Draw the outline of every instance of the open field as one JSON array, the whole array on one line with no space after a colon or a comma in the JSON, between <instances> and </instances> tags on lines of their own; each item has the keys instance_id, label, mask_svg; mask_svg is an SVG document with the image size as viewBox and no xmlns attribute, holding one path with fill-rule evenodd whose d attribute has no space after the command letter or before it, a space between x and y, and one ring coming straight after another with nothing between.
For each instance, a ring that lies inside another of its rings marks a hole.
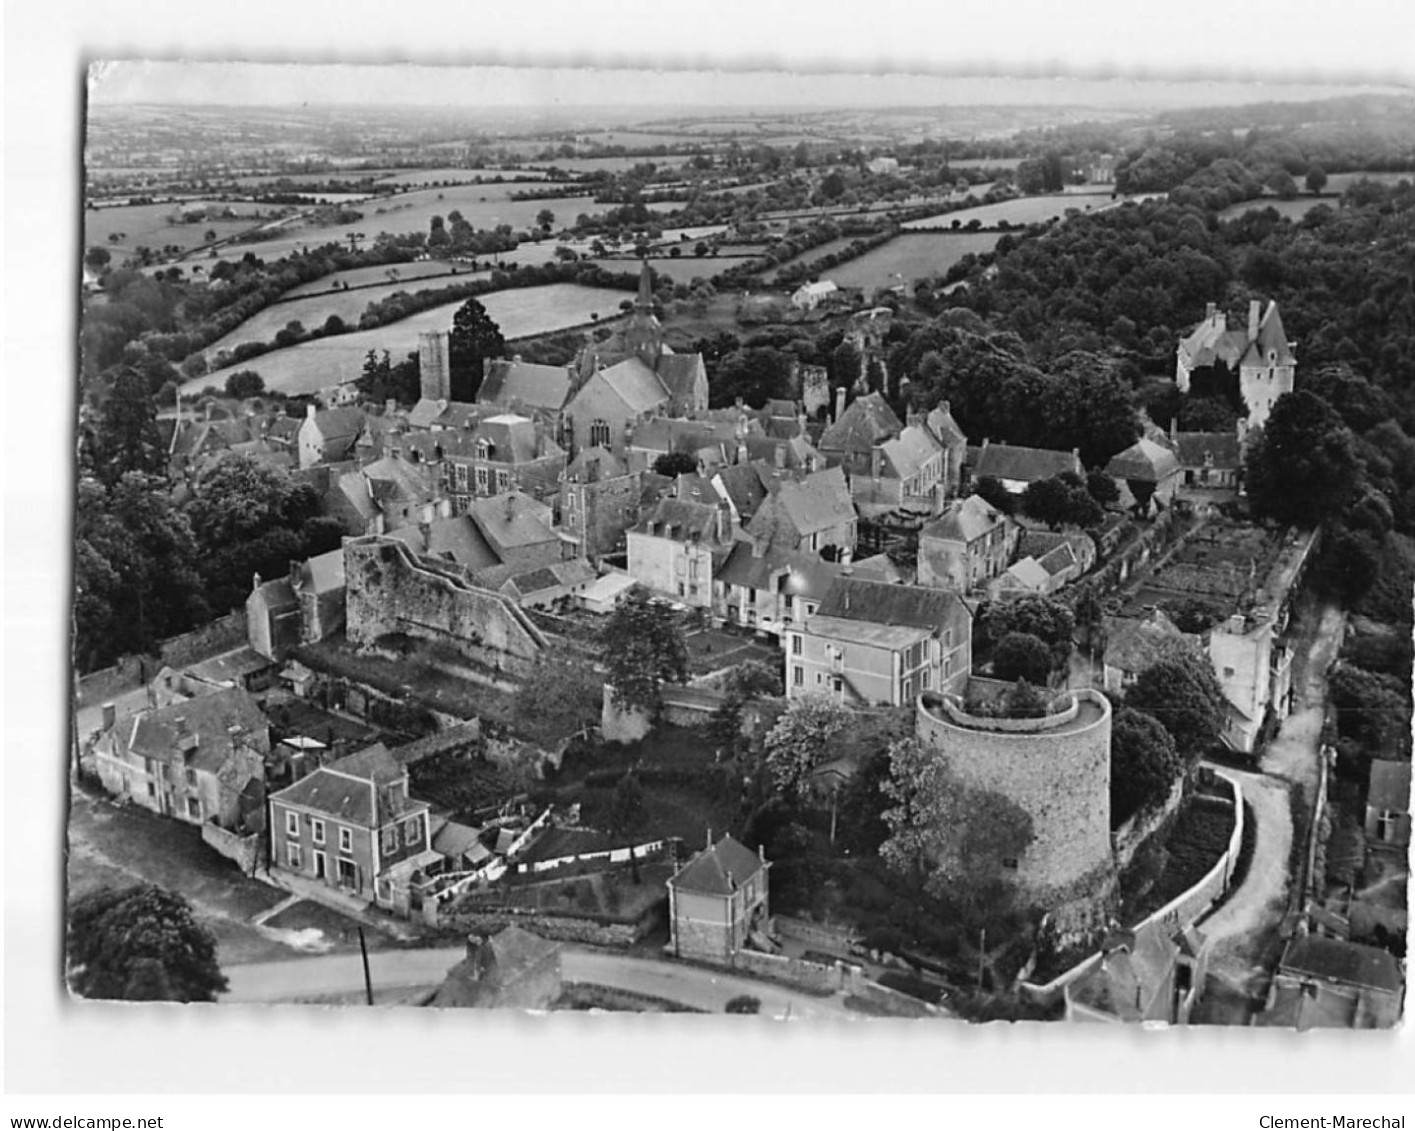
<instances>
[{"instance_id":1,"label":"open field","mask_svg":"<svg viewBox=\"0 0 1415 1131\"><path fill-rule=\"evenodd\" d=\"M454 301L383 327L307 342L275 351L186 383L183 394L196 394L208 386L222 386L227 376L236 370L249 369L261 374L268 389L294 395L311 392L359 378L367 350L386 350L396 359L416 350L419 332L450 329L453 314L463 303ZM631 296L626 292L567 284L552 284L547 286L513 289L478 297L507 339L554 331L591 321L592 313L603 319L619 315L618 303Z\"/></svg>"},{"instance_id":2,"label":"open field","mask_svg":"<svg viewBox=\"0 0 1415 1131\"><path fill-rule=\"evenodd\" d=\"M417 262L402 263L389 266L375 266L339 271L293 288L285 293L285 297L292 298L324 294L333 290L336 283L341 287L346 284L351 288L401 280L405 282L442 275L450 276L454 266L460 275L469 273L464 265L453 264L443 260L428 260ZM390 280L388 274L390 270L397 271L397 279Z\"/></svg>"},{"instance_id":3,"label":"open field","mask_svg":"<svg viewBox=\"0 0 1415 1131\"><path fill-rule=\"evenodd\" d=\"M621 156L559 158L549 161L529 161L530 167L553 167L568 172L594 172L598 171L623 172L643 163L651 163L660 169L681 167L691 158L687 155L682 154L666 157L643 157Z\"/></svg>"},{"instance_id":4,"label":"open field","mask_svg":"<svg viewBox=\"0 0 1415 1131\"><path fill-rule=\"evenodd\" d=\"M115 258L140 246L146 246L157 250L171 243L186 249L200 247L205 243L205 232L214 230L219 238L226 238L255 227L263 221L252 214L258 209L267 216L274 206L260 206L236 201L229 206L240 218L232 220L203 220L191 223L171 222L171 216L181 208L195 206L198 202L185 202L181 204L169 203L108 207L86 210L84 214L84 247L101 246L115 253ZM115 235L121 236L116 241L109 238Z\"/></svg>"},{"instance_id":5,"label":"open field","mask_svg":"<svg viewBox=\"0 0 1415 1131\"><path fill-rule=\"evenodd\" d=\"M417 277L346 291L329 288L264 308L206 349L207 357L213 357L219 352L247 342L272 342L279 331L292 321L299 321L308 329L318 328L331 316L336 315L350 325L355 325L369 305L399 292L416 293L423 290L440 288L490 276L491 270L472 271L463 267L452 277L448 264L442 263L442 276L419 282ZM415 264L420 267L431 264Z\"/></svg>"},{"instance_id":6,"label":"open field","mask_svg":"<svg viewBox=\"0 0 1415 1131\"><path fill-rule=\"evenodd\" d=\"M919 233L900 236L858 258L821 273L823 277L843 286L858 286L868 290L903 283L911 289L916 279L944 273L967 254L982 254L993 250L999 237L990 233Z\"/></svg>"},{"instance_id":7,"label":"open field","mask_svg":"<svg viewBox=\"0 0 1415 1131\"><path fill-rule=\"evenodd\" d=\"M485 168L464 168L449 167L432 169L413 169L397 171L378 178L375 183L380 186L399 185L415 186L436 184L441 182L470 183L479 177L488 181L498 177L508 181L543 180L547 175L544 170L531 168L514 170Z\"/></svg>"},{"instance_id":8,"label":"open field","mask_svg":"<svg viewBox=\"0 0 1415 1131\"><path fill-rule=\"evenodd\" d=\"M949 229L956 223L961 227L976 219L984 227L994 227L1001 221L1017 226L1063 217L1069 208L1087 210L1109 201L1110 193L1109 189L1099 189L1091 194L1068 193L1020 198L947 213L908 222L902 226L907 230L924 230Z\"/></svg>"},{"instance_id":9,"label":"open field","mask_svg":"<svg viewBox=\"0 0 1415 1131\"><path fill-rule=\"evenodd\" d=\"M1323 191L1329 193L1342 193L1353 184L1361 180L1368 180L1390 185L1396 184L1403 180L1415 182L1415 172L1362 172L1358 172L1330 174L1326 185Z\"/></svg>"},{"instance_id":10,"label":"open field","mask_svg":"<svg viewBox=\"0 0 1415 1131\"><path fill-rule=\"evenodd\" d=\"M752 257L699 257L689 254L678 257L650 257L647 262L656 274L665 276L675 283L689 284L694 278L709 280L731 268L752 261ZM625 272L637 274L640 268L640 260L632 257L618 258L595 258L588 261L610 272Z\"/></svg>"}]
</instances>

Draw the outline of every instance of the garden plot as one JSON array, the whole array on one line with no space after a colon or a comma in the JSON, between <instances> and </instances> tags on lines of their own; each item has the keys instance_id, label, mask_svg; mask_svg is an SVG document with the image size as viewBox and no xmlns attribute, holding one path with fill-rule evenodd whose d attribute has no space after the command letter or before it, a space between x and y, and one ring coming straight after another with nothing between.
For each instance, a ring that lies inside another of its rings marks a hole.
<instances>
[{"instance_id":1,"label":"garden plot","mask_svg":"<svg viewBox=\"0 0 1415 1131\"><path fill-rule=\"evenodd\" d=\"M842 286L863 287L866 291L902 284L911 289L916 280L944 274L967 254L984 254L993 250L1000 236L991 233L918 233L899 236L857 258L820 273L822 278L831 280Z\"/></svg>"}]
</instances>

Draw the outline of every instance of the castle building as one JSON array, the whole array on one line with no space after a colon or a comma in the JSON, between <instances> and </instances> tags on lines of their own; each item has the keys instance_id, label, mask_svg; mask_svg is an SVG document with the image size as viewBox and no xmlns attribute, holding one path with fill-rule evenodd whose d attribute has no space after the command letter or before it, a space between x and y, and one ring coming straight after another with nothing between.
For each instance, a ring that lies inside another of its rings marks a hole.
<instances>
[{"instance_id":1,"label":"castle building","mask_svg":"<svg viewBox=\"0 0 1415 1131\"><path fill-rule=\"evenodd\" d=\"M1205 319L1181 338L1177 350L1176 383L1181 392L1188 394L1194 370L1220 364L1238 371L1240 392L1248 411L1248 427L1259 427L1265 423L1276 400L1294 388L1296 362L1294 346L1288 339L1275 302L1270 301L1264 311L1260 301L1254 299L1249 305L1247 324L1243 330L1228 328L1227 314L1208 303Z\"/></svg>"}]
</instances>

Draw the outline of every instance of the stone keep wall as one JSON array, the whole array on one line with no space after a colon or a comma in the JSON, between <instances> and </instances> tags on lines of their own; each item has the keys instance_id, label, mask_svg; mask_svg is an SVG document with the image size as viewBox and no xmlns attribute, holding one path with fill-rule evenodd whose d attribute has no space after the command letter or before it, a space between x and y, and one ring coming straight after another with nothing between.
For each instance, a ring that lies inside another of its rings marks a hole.
<instances>
[{"instance_id":1,"label":"stone keep wall","mask_svg":"<svg viewBox=\"0 0 1415 1131\"><path fill-rule=\"evenodd\" d=\"M945 755L954 773L970 785L1004 795L1031 815L1034 839L1018 862L1017 883L1043 906L1057 897L1072 898L1078 886L1113 870L1109 820L1109 783L1111 708L1105 697L1094 691L1076 692L1072 713L1035 720L971 720L960 712L950 718L944 700L930 696L930 709L919 703L916 725L919 738ZM1091 714L1099 707L1099 716L1088 723L1073 711L1089 701Z\"/></svg>"},{"instance_id":2,"label":"stone keep wall","mask_svg":"<svg viewBox=\"0 0 1415 1131\"><path fill-rule=\"evenodd\" d=\"M389 539L373 539L349 543L345 549L347 597L347 639L358 646L370 646L383 636L395 633L450 644L475 663L519 674L529 673L544 647L544 638L508 598L420 564L403 544Z\"/></svg>"}]
</instances>

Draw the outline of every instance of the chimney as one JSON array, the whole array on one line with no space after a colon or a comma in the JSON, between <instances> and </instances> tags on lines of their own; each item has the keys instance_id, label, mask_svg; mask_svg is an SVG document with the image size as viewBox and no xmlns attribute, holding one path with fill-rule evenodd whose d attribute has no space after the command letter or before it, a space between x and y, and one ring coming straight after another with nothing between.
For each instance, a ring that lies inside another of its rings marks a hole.
<instances>
[{"instance_id":1,"label":"chimney","mask_svg":"<svg viewBox=\"0 0 1415 1131\"><path fill-rule=\"evenodd\" d=\"M706 841L705 850L710 850L712 846L712 831L709 826L706 831Z\"/></svg>"},{"instance_id":2,"label":"chimney","mask_svg":"<svg viewBox=\"0 0 1415 1131\"><path fill-rule=\"evenodd\" d=\"M1169 431L1171 443L1177 443L1177 418L1172 416Z\"/></svg>"},{"instance_id":3,"label":"chimney","mask_svg":"<svg viewBox=\"0 0 1415 1131\"><path fill-rule=\"evenodd\" d=\"M1215 323L1216 305L1214 302L1209 302L1206 306L1205 322L1211 323Z\"/></svg>"},{"instance_id":4,"label":"chimney","mask_svg":"<svg viewBox=\"0 0 1415 1131\"><path fill-rule=\"evenodd\" d=\"M748 462L748 450L745 443L739 441L736 447L735 454L735 463L740 464Z\"/></svg>"},{"instance_id":5,"label":"chimney","mask_svg":"<svg viewBox=\"0 0 1415 1131\"><path fill-rule=\"evenodd\" d=\"M946 399L941 401L938 407L942 410L943 413L951 415L951 406L949 400Z\"/></svg>"},{"instance_id":6,"label":"chimney","mask_svg":"<svg viewBox=\"0 0 1415 1131\"><path fill-rule=\"evenodd\" d=\"M395 414L397 407L396 399L390 398L385 401L385 415L390 417Z\"/></svg>"},{"instance_id":7,"label":"chimney","mask_svg":"<svg viewBox=\"0 0 1415 1131\"><path fill-rule=\"evenodd\" d=\"M1248 320L1248 339L1250 342L1257 339L1260 319L1261 303L1259 300L1251 300L1249 305Z\"/></svg>"},{"instance_id":8,"label":"chimney","mask_svg":"<svg viewBox=\"0 0 1415 1131\"><path fill-rule=\"evenodd\" d=\"M906 427L922 427L924 420L924 415L911 409L906 412Z\"/></svg>"},{"instance_id":9,"label":"chimney","mask_svg":"<svg viewBox=\"0 0 1415 1131\"><path fill-rule=\"evenodd\" d=\"M597 482L599 478L600 462L598 455L590 458L585 461L585 471L586 481L590 483Z\"/></svg>"},{"instance_id":10,"label":"chimney","mask_svg":"<svg viewBox=\"0 0 1415 1131\"><path fill-rule=\"evenodd\" d=\"M798 413L797 422L798 420L798 434L803 438L808 437L808 418L806 412L803 410Z\"/></svg>"},{"instance_id":11,"label":"chimney","mask_svg":"<svg viewBox=\"0 0 1415 1131\"><path fill-rule=\"evenodd\" d=\"M883 452L881 447L877 445L871 448L870 453L870 474L872 478L879 478L881 474L883 461Z\"/></svg>"},{"instance_id":12,"label":"chimney","mask_svg":"<svg viewBox=\"0 0 1415 1131\"><path fill-rule=\"evenodd\" d=\"M513 518L515 509L515 496L513 492L508 492L505 497L506 502L505 509L505 516L508 521Z\"/></svg>"},{"instance_id":13,"label":"chimney","mask_svg":"<svg viewBox=\"0 0 1415 1131\"><path fill-rule=\"evenodd\" d=\"M259 589L262 583L261 575L257 572L253 573L252 588L253 592Z\"/></svg>"},{"instance_id":14,"label":"chimney","mask_svg":"<svg viewBox=\"0 0 1415 1131\"><path fill-rule=\"evenodd\" d=\"M838 422L845 411L846 390L844 386L840 386L836 391L833 422Z\"/></svg>"},{"instance_id":15,"label":"chimney","mask_svg":"<svg viewBox=\"0 0 1415 1131\"><path fill-rule=\"evenodd\" d=\"M1241 450L1246 444L1248 429L1248 424L1247 419L1239 418L1236 426L1238 443Z\"/></svg>"},{"instance_id":16,"label":"chimney","mask_svg":"<svg viewBox=\"0 0 1415 1131\"><path fill-rule=\"evenodd\" d=\"M775 467L780 470L785 469L786 465L786 443L778 442L774 448L773 453Z\"/></svg>"},{"instance_id":17,"label":"chimney","mask_svg":"<svg viewBox=\"0 0 1415 1131\"><path fill-rule=\"evenodd\" d=\"M306 413L307 419L314 419L317 411L314 404L312 403L306 405Z\"/></svg>"},{"instance_id":18,"label":"chimney","mask_svg":"<svg viewBox=\"0 0 1415 1131\"><path fill-rule=\"evenodd\" d=\"M102 728L106 731L111 729L116 724L116 705L111 702L102 704Z\"/></svg>"}]
</instances>

